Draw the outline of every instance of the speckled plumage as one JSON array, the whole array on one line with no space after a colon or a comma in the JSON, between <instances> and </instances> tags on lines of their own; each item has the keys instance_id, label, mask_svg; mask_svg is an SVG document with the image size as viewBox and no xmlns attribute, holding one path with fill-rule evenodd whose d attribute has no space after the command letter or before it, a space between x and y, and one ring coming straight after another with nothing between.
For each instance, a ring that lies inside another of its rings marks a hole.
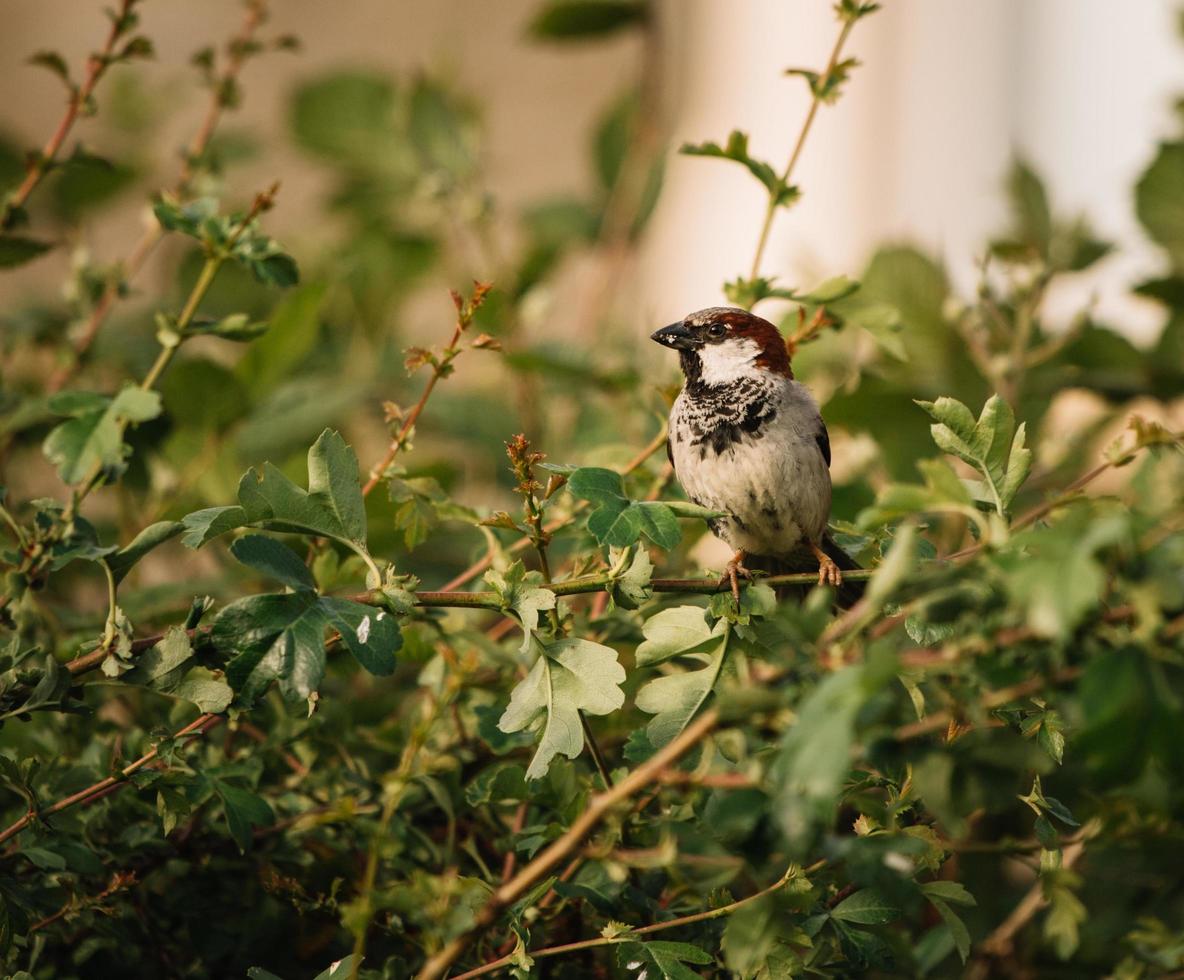
<instances>
[{"instance_id":1,"label":"speckled plumage","mask_svg":"<svg viewBox=\"0 0 1184 980\"><path fill-rule=\"evenodd\" d=\"M678 478L694 503L729 514L712 522L713 531L736 550L777 559L824 542L831 499L829 440L817 404L805 386L793 379L783 340L773 325L740 309L713 308L697 312L653 336L656 341L678 349L686 381L670 412L668 452Z\"/></svg>"}]
</instances>

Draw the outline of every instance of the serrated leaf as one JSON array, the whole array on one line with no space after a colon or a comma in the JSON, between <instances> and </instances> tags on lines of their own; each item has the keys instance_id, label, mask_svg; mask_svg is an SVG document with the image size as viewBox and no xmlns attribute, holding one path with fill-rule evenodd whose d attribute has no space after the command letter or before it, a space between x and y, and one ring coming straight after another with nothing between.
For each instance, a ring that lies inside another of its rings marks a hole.
<instances>
[{"instance_id":1,"label":"serrated leaf","mask_svg":"<svg viewBox=\"0 0 1184 980\"><path fill-rule=\"evenodd\" d=\"M942 397L933 402L916 402L936 420L931 427L931 435L938 447L976 468L983 476L988 493L986 501L992 505L1000 516L1005 516L1012 500L1026 478L1031 466L1031 453L1024 445L1024 425L1016 429L1014 415L1009 404L997 395L992 395L985 404L979 418L975 420L966 406L952 398Z\"/></svg>"},{"instance_id":2,"label":"serrated leaf","mask_svg":"<svg viewBox=\"0 0 1184 980\"><path fill-rule=\"evenodd\" d=\"M709 141L698 144L684 144L679 151L686 155L715 157L740 163L762 183L777 206L787 206L795 201L800 195L799 188L786 183L769 163L754 158L749 154L747 133L733 129L724 145Z\"/></svg>"},{"instance_id":3,"label":"serrated leaf","mask_svg":"<svg viewBox=\"0 0 1184 980\"><path fill-rule=\"evenodd\" d=\"M922 883L921 890L926 896L931 898L935 897L944 901L967 906L976 906L977 902L971 893L959 882L943 880Z\"/></svg>"},{"instance_id":4,"label":"serrated leaf","mask_svg":"<svg viewBox=\"0 0 1184 980\"><path fill-rule=\"evenodd\" d=\"M892 922L900 916L902 911L875 889L868 888L857 891L842 901L830 911L830 917L840 921L866 925L882 925Z\"/></svg>"},{"instance_id":5,"label":"serrated leaf","mask_svg":"<svg viewBox=\"0 0 1184 980\"><path fill-rule=\"evenodd\" d=\"M189 548L199 548L214 538L229 531L238 529L248 522L247 513L242 507L235 505L206 508L192 513L183 518L181 522L185 530L181 542Z\"/></svg>"},{"instance_id":6,"label":"serrated leaf","mask_svg":"<svg viewBox=\"0 0 1184 980\"><path fill-rule=\"evenodd\" d=\"M538 748L527 771L527 779L538 779L545 775L553 758L559 753L573 759L583 750L584 738L579 712L595 715L607 714L623 706L624 694L620 686L626 677L613 649L583 639L567 638L545 645L535 637L531 645L539 654L528 675L513 689L510 700L498 724L499 730L509 733L520 731L541 720L542 726Z\"/></svg>"}]
</instances>

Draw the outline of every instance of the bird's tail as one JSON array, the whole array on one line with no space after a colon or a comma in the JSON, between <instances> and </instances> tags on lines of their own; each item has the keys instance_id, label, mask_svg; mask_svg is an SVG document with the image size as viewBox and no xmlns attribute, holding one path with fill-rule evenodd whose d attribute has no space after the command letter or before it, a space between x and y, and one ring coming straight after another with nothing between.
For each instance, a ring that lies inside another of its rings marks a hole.
<instances>
[{"instance_id":1,"label":"bird's tail","mask_svg":"<svg viewBox=\"0 0 1184 980\"><path fill-rule=\"evenodd\" d=\"M775 558L763 556L747 556L745 561L746 567L772 575L814 573L818 572L818 562L810 551L803 549L789 555ZM843 572L861 570L861 566L844 551L827 532L823 537L821 548ZM864 594L865 585L864 581L853 581L845 579L836 591L835 601L841 608L849 608ZM790 597L804 598L812 586L787 585L777 587L778 598Z\"/></svg>"}]
</instances>

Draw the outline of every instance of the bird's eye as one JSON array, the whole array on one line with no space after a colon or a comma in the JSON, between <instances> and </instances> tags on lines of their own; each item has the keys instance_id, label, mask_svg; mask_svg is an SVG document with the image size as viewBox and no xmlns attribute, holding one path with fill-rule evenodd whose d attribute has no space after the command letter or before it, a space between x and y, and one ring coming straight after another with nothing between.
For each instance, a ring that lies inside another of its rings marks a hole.
<instances>
[{"instance_id":1,"label":"bird's eye","mask_svg":"<svg viewBox=\"0 0 1184 980\"><path fill-rule=\"evenodd\" d=\"M720 323L712 323L707 330L707 335L712 338L717 339L721 338L726 335L727 330L726 326Z\"/></svg>"}]
</instances>

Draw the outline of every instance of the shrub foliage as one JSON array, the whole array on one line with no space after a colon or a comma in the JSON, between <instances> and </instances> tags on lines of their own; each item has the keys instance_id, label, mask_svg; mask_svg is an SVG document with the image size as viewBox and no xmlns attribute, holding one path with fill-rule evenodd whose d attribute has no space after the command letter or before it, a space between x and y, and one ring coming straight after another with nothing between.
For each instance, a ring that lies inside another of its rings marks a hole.
<instances>
[{"instance_id":1,"label":"shrub foliage","mask_svg":"<svg viewBox=\"0 0 1184 980\"><path fill-rule=\"evenodd\" d=\"M437 79L349 71L306 80L291 96L289 138L326 172L331 231L286 248L265 231L279 188L244 194L234 165L259 149L231 116L257 63L296 43L272 34L263 0L250 0L236 36L193 57L208 103L175 177L158 188L143 149L160 111L127 64L152 55L135 0L124 0L82 74L52 51L32 58L68 86L67 114L44 149L26 157L3 144L1 265L50 264L91 221L123 221L147 185L155 219L123 259L72 249L66 289L6 308L0 401L4 590L0 602L0 952L11 976L388 977L490 974L655 977L1162 975L1184 968L1184 911L1179 892L1184 712L1184 457L1168 419L1184 388L1184 142L1166 141L1135 189L1135 209L1163 262L1135 292L1162 308L1167 323L1155 344L1138 348L1087 308L1065 328L1049 327L1045 297L1105 260L1111 246L1053 208L1038 176L1018 162L1007 182L1014 218L988 249L977 294L960 298L935 260L906 245L882 248L861 275L799 289L765 272L768 229L802 194L792 175L811 127L857 78L845 42L876 5L841 0L835 48L822 68L790 70L812 101L792 159L783 168L754 157L742 131L682 151L737 164L768 193L767 217L723 294L734 304L780 310L797 371L819 394L836 443L834 532L867 569L865 598L843 611L806 575L754 581L737 602L690 553L712 514L680 500L661 450L671 386L650 384L637 339L615 329L607 288L583 315L605 342L559 344L539 329L572 267L620 274L662 183L649 64L591 133L593 184L507 213L485 187L483 125L473 101ZM534 43L571 43L655 28L646 2L547 2L528 25ZM400 328L446 278L474 284L454 294L443 346L411 346ZM102 152L68 147L83 126ZM151 258L164 270L152 288L139 275Z\"/></svg>"}]
</instances>

